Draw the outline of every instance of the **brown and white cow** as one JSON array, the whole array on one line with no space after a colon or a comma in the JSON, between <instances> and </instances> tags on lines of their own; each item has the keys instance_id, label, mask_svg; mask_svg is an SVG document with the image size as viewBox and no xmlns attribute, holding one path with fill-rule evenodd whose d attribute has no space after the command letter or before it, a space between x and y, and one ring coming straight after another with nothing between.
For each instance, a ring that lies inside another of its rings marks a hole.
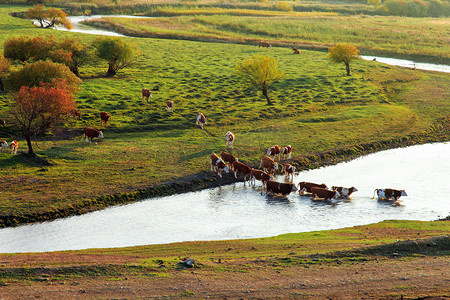
<instances>
[{"instance_id":1,"label":"brown and white cow","mask_svg":"<svg viewBox=\"0 0 450 300\"><path fill-rule=\"evenodd\" d=\"M233 147L233 143L235 138L234 134L230 131L228 131L225 136L225 140L228 147L231 148Z\"/></svg>"},{"instance_id":2,"label":"brown and white cow","mask_svg":"<svg viewBox=\"0 0 450 300\"><path fill-rule=\"evenodd\" d=\"M271 158L267 156L263 156L259 166L260 169L261 167L266 172L270 174L274 174L278 169L278 164Z\"/></svg>"},{"instance_id":3,"label":"brown and white cow","mask_svg":"<svg viewBox=\"0 0 450 300\"><path fill-rule=\"evenodd\" d=\"M205 116L201 113L198 113L196 119L196 125L201 127L202 130L203 128L203 126L206 125L207 121Z\"/></svg>"},{"instance_id":4,"label":"brown and white cow","mask_svg":"<svg viewBox=\"0 0 450 300\"><path fill-rule=\"evenodd\" d=\"M334 197L338 197L339 195L340 194L336 191L329 190L325 188L317 187L311 187L311 191L313 199L314 201L316 198L328 200L333 198Z\"/></svg>"},{"instance_id":5,"label":"brown and white cow","mask_svg":"<svg viewBox=\"0 0 450 300\"><path fill-rule=\"evenodd\" d=\"M238 158L237 158L231 154L224 151L221 152L221 157L223 161L231 166L232 166L232 165L234 161L238 161Z\"/></svg>"},{"instance_id":6,"label":"brown and white cow","mask_svg":"<svg viewBox=\"0 0 450 300\"><path fill-rule=\"evenodd\" d=\"M267 180L265 186L265 190L269 193L278 194L282 194L284 197L292 192L296 192L298 190L294 183L283 183L271 180Z\"/></svg>"},{"instance_id":7,"label":"brown and white cow","mask_svg":"<svg viewBox=\"0 0 450 300\"><path fill-rule=\"evenodd\" d=\"M101 123L105 125L106 127L107 125L107 124L110 118L110 116L108 112L101 112L100 115Z\"/></svg>"},{"instance_id":8,"label":"brown and white cow","mask_svg":"<svg viewBox=\"0 0 450 300\"><path fill-rule=\"evenodd\" d=\"M274 145L274 146L268 149L266 149L266 154L271 157L271 158L275 160L275 159L277 155L279 156L281 152L281 149L279 145Z\"/></svg>"},{"instance_id":9,"label":"brown and white cow","mask_svg":"<svg viewBox=\"0 0 450 300\"><path fill-rule=\"evenodd\" d=\"M294 47L292 49L295 55L296 54L301 54L301 51L298 49Z\"/></svg>"},{"instance_id":10,"label":"brown and white cow","mask_svg":"<svg viewBox=\"0 0 450 300\"><path fill-rule=\"evenodd\" d=\"M15 140L11 142L9 147L11 148L11 154L17 154L18 149L18 145L19 146L17 141Z\"/></svg>"},{"instance_id":11,"label":"brown and white cow","mask_svg":"<svg viewBox=\"0 0 450 300\"><path fill-rule=\"evenodd\" d=\"M174 101L167 100L166 103L166 110L169 112L173 112L174 105Z\"/></svg>"},{"instance_id":12,"label":"brown and white cow","mask_svg":"<svg viewBox=\"0 0 450 300\"><path fill-rule=\"evenodd\" d=\"M217 172L217 176L218 174L221 178L222 176L222 172L224 171L227 173L229 173L229 169L228 167L218 155L214 153L213 152L210 156L211 171Z\"/></svg>"},{"instance_id":13,"label":"brown and white cow","mask_svg":"<svg viewBox=\"0 0 450 300\"><path fill-rule=\"evenodd\" d=\"M267 180L272 180L273 178L273 176L261 170L257 169L252 169L251 174L251 180L254 186L256 184L256 180L261 180L264 185Z\"/></svg>"},{"instance_id":14,"label":"brown and white cow","mask_svg":"<svg viewBox=\"0 0 450 300\"><path fill-rule=\"evenodd\" d=\"M9 148L9 147L8 143L4 140L1 140L0 143L0 150L4 149L5 147L5 149Z\"/></svg>"},{"instance_id":15,"label":"brown and white cow","mask_svg":"<svg viewBox=\"0 0 450 300\"><path fill-rule=\"evenodd\" d=\"M271 48L271 44L268 42L263 41L259 41L258 46L260 47L258 48L264 47L268 49Z\"/></svg>"},{"instance_id":16,"label":"brown and white cow","mask_svg":"<svg viewBox=\"0 0 450 300\"><path fill-rule=\"evenodd\" d=\"M152 96L152 94L149 89L143 88L142 91L142 96L144 101L144 98L147 102L147 103L149 102L149 98L153 97Z\"/></svg>"},{"instance_id":17,"label":"brown and white cow","mask_svg":"<svg viewBox=\"0 0 450 300\"><path fill-rule=\"evenodd\" d=\"M387 200L394 199L394 202L398 200L401 196L407 196L405 190L387 189L375 189L374 193L374 197L376 192L379 201L384 199Z\"/></svg>"},{"instance_id":18,"label":"brown and white cow","mask_svg":"<svg viewBox=\"0 0 450 300\"><path fill-rule=\"evenodd\" d=\"M252 168L240 162L236 161L234 161L232 165L232 169L236 179L237 177L237 173L243 174L244 180L247 180L247 174L249 177L248 181L250 181L251 177L251 172Z\"/></svg>"},{"instance_id":19,"label":"brown and white cow","mask_svg":"<svg viewBox=\"0 0 450 300\"><path fill-rule=\"evenodd\" d=\"M336 186L332 186L331 190L336 191L339 193L340 197L349 198L352 193L358 191L357 188L353 187L353 186L350 188L340 187Z\"/></svg>"},{"instance_id":20,"label":"brown and white cow","mask_svg":"<svg viewBox=\"0 0 450 300\"><path fill-rule=\"evenodd\" d=\"M85 141L91 143L93 139L95 143L96 145L97 143L98 138L103 138L103 134L102 132L90 127L85 127L84 130L84 134L83 139L85 139Z\"/></svg>"},{"instance_id":21,"label":"brown and white cow","mask_svg":"<svg viewBox=\"0 0 450 300\"><path fill-rule=\"evenodd\" d=\"M311 193L311 188L314 187L318 187L327 189L328 187L324 184L319 184L308 182L301 182L298 184L300 193L303 194L306 192Z\"/></svg>"},{"instance_id":22,"label":"brown and white cow","mask_svg":"<svg viewBox=\"0 0 450 300\"><path fill-rule=\"evenodd\" d=\"M284 164L283 166L283 170L285 174L285 176L289 179L293 180L295 170L295 166L293 166L289 164Z\"/></svg>"},{"instance_id":23,"label":"brown and white cow","mask_svg":"<svg viewBox=\"0 0 450 300\"><path fill-rule=\"evenodd\" d=\"M285 147L282 147L281 150L281 154L283 157L283 159L290 159L291 157L292 147L293 146L289 145Z\"/></svg>"}]
</instances>

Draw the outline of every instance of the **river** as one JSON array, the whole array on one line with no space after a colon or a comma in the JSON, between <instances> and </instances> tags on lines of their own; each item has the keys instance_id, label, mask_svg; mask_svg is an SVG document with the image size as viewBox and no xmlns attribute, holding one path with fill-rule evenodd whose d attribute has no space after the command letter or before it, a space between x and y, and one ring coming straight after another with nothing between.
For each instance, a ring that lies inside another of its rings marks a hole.
<instances>
[{"instance_id":1,"label":"river","mask_svg":"<svg viewBox=\"0 0 450 300\"><path fill-rule=\"evenodd\" d=\"M262 183L257 183L255 187L238 183L201 191L150 199L131 204L113 207L79 216L75 216L54 221L3 229L0 230L0 253L27 252L40 252L94 248L107 248L201 240L216 240L267 237L287 233L335 229L378 222L389 219L421 220L426 221L439 219L450 215L450 142L421 145L378 152L349 162L296 174L293 182L308 181L348 187L354 186L359 189L349 200L313 201L310 197L293 194L286 197L280 197L261 194ZM409 195L394 203L372 199L375 188L386 188L405 189ZM277 180L284 180L283 176L279 176Z\"/></svg>"}]
</instances>

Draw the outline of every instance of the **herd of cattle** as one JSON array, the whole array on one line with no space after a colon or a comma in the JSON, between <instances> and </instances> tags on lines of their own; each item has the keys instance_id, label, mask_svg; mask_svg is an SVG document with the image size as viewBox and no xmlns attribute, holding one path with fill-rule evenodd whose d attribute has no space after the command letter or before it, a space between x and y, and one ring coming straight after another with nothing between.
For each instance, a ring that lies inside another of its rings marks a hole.
<instances>
[{"instance_id":1,"label":"herd of cattle","mask_svg":"<svg viewBox=\"0 0 450 300\"><path fill-rule=\"evenodd\" d=\"M346 188L348 187L332 186L330 190L325 184L320 184L309 182L301 182L297 184L292 183L295 167L287 163L281 165L287 182L280 182L273 180L275 173L278 169L278 164L275 157L286 159L290 158L292 150L292 146L281 147L276 145L268 149L262 158L258 170L238 161L238 158L227 152L222 151L219 158L218 154L212 153L209 158L210 162L211 170L221 177L223 173L234 173L234 177L238 179L238 174L242 176L245 182L255 185L257 180L261 181L263 185L263 192L274 194L279 194L286 196L291 193L299 192L299 194L303 195L307 194L312 196L313 200L319 199L328 200L335 198L349 198L352 193L359 191L354 187ZM377 194L378 200L392 200L396 201L402 196L408 196L404 190L384 189L376 189L373 195ZM225 139L227 144L231 149L234 139L234 134L230 131L226 133Z\"/></svg>"}]
</instances>

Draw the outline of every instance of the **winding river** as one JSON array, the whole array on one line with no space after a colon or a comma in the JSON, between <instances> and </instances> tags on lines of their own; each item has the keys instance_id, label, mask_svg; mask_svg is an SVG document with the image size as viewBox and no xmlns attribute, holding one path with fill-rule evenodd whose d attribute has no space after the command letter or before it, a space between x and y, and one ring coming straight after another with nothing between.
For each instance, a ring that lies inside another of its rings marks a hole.
<instances>
[{"instance_id":1,"label":"winding river","mask_svg":"<svg viewBox=\"0 0 450 300\"><path fill-rule=\"evenodd\" d=\"M113 207L87 214L53 221L0 230L0 252L8 253L19 252L40 252L94 248L107 248L201 240L241 239L273 236L285 233L334 229L377 222L388 219L433 220L450 216L450 142L422 145L383 151L341 164L296 174L293 182L309 181L349 187L353 185L359 189L349 200L335 199L328 201L313 201L310 197L293 194L286 197L280 197L261 194L261 182L253 186L237 183L207 190L145 200L131 204ZM375 188L386 188L405 189L409 195L394 203L372 199ZM280 175L277 180L285 180Z\"/></svg>"}]
</instances>

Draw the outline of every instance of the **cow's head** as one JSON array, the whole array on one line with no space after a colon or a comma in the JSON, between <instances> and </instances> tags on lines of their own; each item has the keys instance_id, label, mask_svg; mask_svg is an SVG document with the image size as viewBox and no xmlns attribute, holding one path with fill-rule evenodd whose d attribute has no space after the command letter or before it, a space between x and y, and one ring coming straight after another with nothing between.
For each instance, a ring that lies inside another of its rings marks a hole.
<instances>
[{"instance_id":1,"label":"cow's head","mask_svg":"<svg viewBox=\"0 0 450 300\"><path fill-rule=\"evenodd\" d=\"M99 135L98 136L99 138L103 138L104 137L102 131L99 131Z\"/></svg>"},{"instance_id":2,"label":"cow's head","mask_svg":"<svg viewBox=\"0 0 450 300\"><path fill-rule=\"evenodd\" d=\"M334 197L340 197L341 196L339 192L336 190L332 192L336 193L334 195Z\"/></svg>"},{"instance_id":3,"label":"cow's head","mask_svg":"<svg viewBox=\"0 0 450 300\"><path fill-rule=\"evenodd\" d=\"M407 192L406 194L405 190L401 190L401 196L407 196Z\"/></svg>"},{"instance_id":4,"label":"cow's head","mask_svg":"<svg viewBox=\"0 0 450 300\"><path fill-rule=\"evenodd\" d=\"M350 189L350 193L357 192L358 190L358 189L352 186Z\"/></svg>"}]
</instances>

